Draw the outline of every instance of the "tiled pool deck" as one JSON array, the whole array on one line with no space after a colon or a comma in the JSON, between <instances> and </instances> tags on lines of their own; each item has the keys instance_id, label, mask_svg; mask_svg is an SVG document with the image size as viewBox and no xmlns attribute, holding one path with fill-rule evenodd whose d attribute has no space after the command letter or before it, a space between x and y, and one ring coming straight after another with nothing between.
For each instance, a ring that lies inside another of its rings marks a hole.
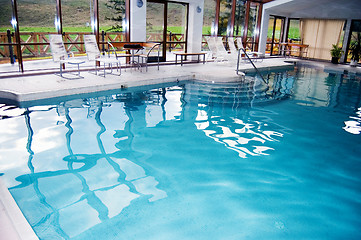
<instances>
[{"instance_id":1,"label":"tiled pool deck","mask_svg":"<svg viewBox=\"0 0 361 240\"><path fill-rule=\"evenodd\" d=\"M71 79L61 78L59 75L54 73L29 76L15 76L8 78L3 78L0 82L0 98L6 98L20 102L23 101L29 101L62 96L87 93L117 89L124 87L131 87L143 85L150 85L168 82L174 82L183 80L196 79L206 81L221 82L240 81L240 76L236 76L235 65L231 65L227 63L219 63L207 62L207 63L177 65L161 65L158 71L156 66L149 66L147 73L144 68L140 71L134 68L122 69L122 76L112 75L100 76L88 71L82 71L80 75L84 78L76 78L75 75L67 73L63 75ZM294 64L284 62L283 59L265 59L264 61L255 63L260 70L268 70L274 68L279 68L292 67ZM241 71L254 71L253 66L249 63L241 63Z\"/></svg>"},{"instance_id":2,"label":"tiled pool deck","mask_svg":"<svg viewBox=\"0 0 361 240\"><path fill-rule=\"evenodd\" d=\"M58 75L54 74L54 67L52 64L52 70L46 70L46 64L40 70L29 71L24 74L20 74L13 70L6 74L3 68L7 65L0 66L0 98L4 99L9 99L16 102L24 102L58 97L111 90L126 87L134 87L144 85L149 85L193 79L211 82L209 83L232 82L241 81L241 77L236 74L234 66L224 63L207 62L206 64L198 63L199 64L171 65L161 65L159 72L155 66L149 67L148 72L132 69L122 70L122 76L110 75L104 77L95 75L87 71L82 71L80 75L84 78L75 78L70 74L65 74L69 79L62 78ZM0 180L0 239L37 239L37 237L17 206L6 187ZM274 58L270 58L254 63L260 71L268 71L276 69L291 68L298 60L292 59ZM339 72L351 72L357 74L361 74L361 67L352 68L347 65L333 65L328 63L324 63L311 61L301 61L303 64L318 67L330 72L334 71ZM240 70L246 72L254 72L253 66L249 63L241 63ZM45 61L40 64L46 63Z\"/></svg>"}]
</instances>

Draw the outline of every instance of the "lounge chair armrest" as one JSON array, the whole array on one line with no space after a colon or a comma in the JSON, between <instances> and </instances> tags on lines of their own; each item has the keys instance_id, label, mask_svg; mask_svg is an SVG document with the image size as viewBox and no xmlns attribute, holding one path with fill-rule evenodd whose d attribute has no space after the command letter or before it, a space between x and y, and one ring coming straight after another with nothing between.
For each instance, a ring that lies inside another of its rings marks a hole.
<instances>
[{"instance_id":1,"label":"lounge chair armrest","mask_svg":"<svg viewBox=\"0 0 361 240\"><path fill-rule=\"evenodd\" d=\"M117 54L116 49L113 45L112 43L108 42L108 57L110 57L111 52L114 52L115 57L118 58Z\"/></svg>"},{"instance_id":2,"label":"lounge chair armrest","mask_svg":"<svg viewBox=\"0 0 361 240\"><path fill-rule=\"evenodd\" d=\"M159 46L162 44L158 43L153 43L152 47L151 45L150 48L147 53L147 56L149 56L153 49L157 48L159 52Z\"/></svg>"}]
</instances>

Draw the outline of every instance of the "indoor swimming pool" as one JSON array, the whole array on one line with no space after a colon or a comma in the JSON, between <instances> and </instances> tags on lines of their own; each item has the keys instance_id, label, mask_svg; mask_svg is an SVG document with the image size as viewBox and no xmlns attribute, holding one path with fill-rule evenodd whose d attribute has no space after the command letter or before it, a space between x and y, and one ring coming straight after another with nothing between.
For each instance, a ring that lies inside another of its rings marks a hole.
<instances>
[{"instance_id":1,"label":"indoor swimming pool","mask_svg":"<svg viewBox=\"0 0 361 240\"><path fill-rule=\"evenodd\" d=\"M322 70L301 66L292 71L264 75L269 81L268 87L258 79L249 83L213 84L191 81L132 89L124 89L99 96L55 100L18 107L0 104L0 176L39 239L81 239L174 240L307 239L361 239L361 126L361 77L350 74L327 73Z\"/></svg>"}]
</instances>

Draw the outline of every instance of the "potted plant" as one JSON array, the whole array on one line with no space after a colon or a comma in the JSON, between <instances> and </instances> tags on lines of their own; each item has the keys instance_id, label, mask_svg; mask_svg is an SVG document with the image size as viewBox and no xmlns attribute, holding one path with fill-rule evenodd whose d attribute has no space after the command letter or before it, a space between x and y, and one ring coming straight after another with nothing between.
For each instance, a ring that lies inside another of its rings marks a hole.
<instances>
[{"instance_id":1,"label":"potted plant","mask_svg":"<svg viewBox=\"0 0 361 240\"><path fill-rule=\"evenodd\" d=\"M361 46L359 41L352 43L350 47L351 59L350 66L356 67L358 62L360 58L361 52Z\"/></svg>"},{"instance_id":2,"label":"potted plant","mask_svg":"<svg viewBox=\"0 0 361 240\"><path fill-rule=\"evenodd\" d=\"M331 60L332 63L336 64L338 63L341 56L343 52L341 47L337 47L339 46L335 44L332 44L332 49L330 51L332 59Z\"/></svg>"}]
</instances>

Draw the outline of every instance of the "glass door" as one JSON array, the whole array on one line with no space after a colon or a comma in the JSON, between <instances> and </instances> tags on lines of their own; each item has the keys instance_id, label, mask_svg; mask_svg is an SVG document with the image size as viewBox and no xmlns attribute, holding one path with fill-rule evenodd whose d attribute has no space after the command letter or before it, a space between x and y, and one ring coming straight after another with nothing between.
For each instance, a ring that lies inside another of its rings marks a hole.
<instances>
[{"instance_id":1,"label":"glass door","mask_svg":"<svg viewBox=\"0 0 361 240\"><path fill-rule=\"evenodd\" d=\"M184 3L172 2L168 2L157 0L147 0L146 35L146 41L151 42L156 42L161 43L160 55L160 61L173 60L174 56L173 51L186 51L187 39L188 8L188 4ZM149 61L157 61L157 57L150 57Z\"/></svg>"},{"instance_id":2,"label":"glass door","mask_svg":"<svg viewBox=\"0 0 361 240\"><path fill-rule=\"evenodd\" d=\"M166 2L150 1L152 0L148 1L147 0L146 19L146 41L149 42L156 42L161 43L160 56L160 61L165 61L165 49L164 44L166 33L165 34L166 27L165 29L166 24L165 20L166 12ZM150 58L149 61L154 61L158 59L154 59Z\"/></svg>"},{"instance_id":3,"label":"glass door","mask_svg":"<svg viewBox=\"0 0 361 240\"><path fill-rule=\"evenodd\" d=\"M170 54L173 52L186 52L187 34L187 20L188 4L182 3L169 2L167 5L167 35L166 39L167 55L167 60L174 60L174 54Z\"/></svg>"},{"instance_id":4,"label":"glass door","mask_svg":"<svg viewBox=\"0 0 361 240\"><path fill-rule=\"evenodd\" d=\"M272 37L271 44L270 55L279 55L280 53L280 43L282 42L284 29L285 19L284 17L279 17L275 16L273 19Z\"/></svg>"}]
</instances>

